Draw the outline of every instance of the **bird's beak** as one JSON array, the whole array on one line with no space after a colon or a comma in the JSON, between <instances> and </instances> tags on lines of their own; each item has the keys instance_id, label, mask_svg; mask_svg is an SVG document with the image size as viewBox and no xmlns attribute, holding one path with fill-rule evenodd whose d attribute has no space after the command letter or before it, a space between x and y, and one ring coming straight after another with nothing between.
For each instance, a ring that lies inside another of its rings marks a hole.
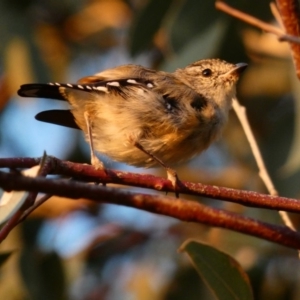
<instances>
[{"instance_id":1,"label":"bird's beak","mask_svg":"<svg viewBox=\"0 0 300 300\"><path fill-rule=\"evenodd\" d=\"M235 65L235 68L234 68L227 73L227 74L231 74L234 73L238 75L239 75L247 68L248 64L244 63L239 63Z\"/></svg>"},{"instance_id":2,"label":"bird's beak","mask_svg":"<svg viewBox=\"0 0 300 300\"><path fill-rule=\"evenodd\" d=\"M227 72L219 76L227 79L231 78L235 80L237 80L242 72L246 69L248 65L245 63L237 63L239 64L235 64L233 68Z\"/></svg>"}]
</instances>

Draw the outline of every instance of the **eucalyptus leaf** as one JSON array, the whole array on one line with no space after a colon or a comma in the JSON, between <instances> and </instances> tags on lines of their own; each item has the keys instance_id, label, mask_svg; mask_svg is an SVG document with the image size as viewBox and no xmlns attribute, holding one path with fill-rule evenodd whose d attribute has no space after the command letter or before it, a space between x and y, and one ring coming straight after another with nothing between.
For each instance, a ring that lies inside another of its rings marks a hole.
<instances>
[{"instance_id":1,"label":"eucalyptus leaf","mask_svg":"<svg viewBox=\"0 0 300 300\"><path fill-rule=\"evenodd\" d=\"M54 252L50 253L43 253L39 252L33 247L25 247L21 253L20 260L20 269L22 278L30 296L30 299L35 300L50 300L54 299L58 300L62 300L66 299L65 280L64 272L62 262L58 255Z\"/></svg>"},{"instance_id":2,"label":"eucalyptus leaf","mask_svg":"<svg viewBox=\"0 0 300 300\"><path fill-rule=\"evenodd\" d=\"M195 268L204 282L218 300L253 300L253 294L247 274L242 269L238 262L228 255L208 245L195 241L189 240L184 243L179 249L186 252Z\"/></svg>"}]
</instances>

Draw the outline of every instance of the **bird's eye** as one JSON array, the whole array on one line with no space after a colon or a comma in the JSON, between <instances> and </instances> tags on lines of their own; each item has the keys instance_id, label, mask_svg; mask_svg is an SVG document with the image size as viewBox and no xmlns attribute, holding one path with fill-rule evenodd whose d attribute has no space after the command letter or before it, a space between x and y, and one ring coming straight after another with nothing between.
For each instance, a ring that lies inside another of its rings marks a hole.
<instances>
[{"instance_id":1,"label":"bird's eye","mask_svg":"<svg viewBox=\"0 0 300 300\"><path fill-rule=\"evenodd\" d=\"M212 74L212 70L208 68L206 70L205 68L202 72L202 75L205 77L210 77Z\"/></svg>"}]
</instances>

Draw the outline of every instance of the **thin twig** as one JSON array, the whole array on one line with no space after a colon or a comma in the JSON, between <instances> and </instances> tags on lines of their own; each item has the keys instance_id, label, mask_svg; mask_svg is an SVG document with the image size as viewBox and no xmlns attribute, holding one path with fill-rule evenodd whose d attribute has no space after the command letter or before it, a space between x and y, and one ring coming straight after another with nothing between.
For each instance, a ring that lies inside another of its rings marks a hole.
<instances>
[{"instance_id":1,"label":"thin twig","mask_svg":"<svg viewBox=\"0 0 300 300\"><path fill-rule=\"evenodd\" d=\"M54 195L51 194L46 194L41 197L31 206L26 210L24 211L22 215L18 221L18 223L16 225L22 222L36 209L44 203L50 198Z\"/></svg>"},{"instance_id":2,"label":"thin twig","mask_svg":"<svg viewBox=\"0 0 300 300\"><path fill-rule=\"evenodd\" d=\"M300 38L296 36L288 34L285 33L282 29L260 20L250 15L233 8L225 3L221 1L216 1L215 6L218 9L232 16L245 22L261 29L267 32L272 33L276 35L280 41L285 41L293 43L300 44Z\"/></svg>"},{"instance_id":3,"label":"thin twig","mask_svg":"<svg viewBox=\"0 0 300 300\"><path fill-rule=\"evenodd\" d=\"M269 192L272 196L277 196L278 193L270 177L266 167L254 136L248 121L246 114L245 107L239 104L238 100L235 97L233 100L233 108L242 126L251 148L254 157L257 163L259 171L259 175L263 181L267 188ZM280 210L279 213L285 225L295 231L296 230L287 212Z\"/></svg>"},{"instance_id":4,"label":"thin twig","mask_svg":"<svg viewBox=\"0 0 300 300\"><path fill-rule=\"evenodd\" d=\"M259 149L250 126L246 115L246 111L245 107L239 104L238 100L234 97L232 104L234 110L241 124L249 143L254 157L257 163L259 171L259 175L265 184L268 190L271 195L278 195L278 193L268 173Z\"/></svg>"},{"instance_id":5,"label":"thin twig","mask_svg":"<svg viewBox=\"0 0 300 300\"><path fill-rule=\"evenodd\" d=\"M5 239L14 227L18 224L18 220L19 220L23 212L20 210L18 210L7 222L1 229L0 232L0 243Z\"/></svg>"},{"instance_id":6,"label":"thin twig","mask_svg":"<svg viewBox=\"0 0 300 300\"><path fill-rule=\"evenodd\" d=\"M270 5L270 9L273 15L277 22L280 26L280 28L284 28L281 16L275 3L273 2L271 2Z\"/></svg>"}]
</instances>

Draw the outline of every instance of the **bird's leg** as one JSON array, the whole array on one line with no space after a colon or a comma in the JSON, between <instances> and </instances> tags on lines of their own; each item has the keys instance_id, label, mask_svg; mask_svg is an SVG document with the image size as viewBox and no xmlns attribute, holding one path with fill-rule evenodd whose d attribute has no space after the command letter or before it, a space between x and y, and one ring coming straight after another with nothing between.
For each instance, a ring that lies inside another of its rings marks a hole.
<instances>
[{"instance_id":1,"label":"bird's leg","mask_svg":"<svg viewBox=\"0 0 300 300\"><path fill-rule=\"evenodd\" d=\"M90 120L88 112L84 112L84 118L86 123L88 136L90 148L91 154L91 165L92 165L97 169L99 169L104 170L105 168L103 162L97 157L95 153L93 140L92 131L92 124Z\"/></svg>"},{"instance_id":2,"label":"bird's leg","mask_svg":"<svg viewBox=\"0 0 300 300\"><path fill-rule=\"evenodd\" d=\"M131 136L131 140L134 146L143 152L158 163L159 164L166 170L168 180L170 180L174 188L174 191L177 198L179 197L179 192L177 191L179 180L177 173L175 170L167 166L164 162L154 155L148 151L135 139L134 140Z\"/></svg>"}]
</instances>

